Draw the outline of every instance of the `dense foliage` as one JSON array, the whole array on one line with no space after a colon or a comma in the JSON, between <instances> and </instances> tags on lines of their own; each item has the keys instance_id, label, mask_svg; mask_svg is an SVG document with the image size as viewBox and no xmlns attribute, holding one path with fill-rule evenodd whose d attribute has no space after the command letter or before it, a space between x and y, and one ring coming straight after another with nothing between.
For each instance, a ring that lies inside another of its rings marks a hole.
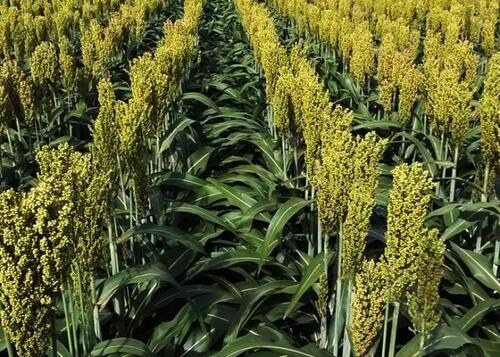
<instances>
[{"instance_id":1,"label":"dense foliage","mask_svg":"<svg viewBox=\"0 0 500 357\"><path fill-rule=\"evenodd\" d=\"M329 356L497 356L500 352L500 299L497 176L500 160L500 6L497 0L388 1L384 0L66 0L6 0L0 7L0 290L1 347L7 356Z\"/></svg>"}]
</instances>

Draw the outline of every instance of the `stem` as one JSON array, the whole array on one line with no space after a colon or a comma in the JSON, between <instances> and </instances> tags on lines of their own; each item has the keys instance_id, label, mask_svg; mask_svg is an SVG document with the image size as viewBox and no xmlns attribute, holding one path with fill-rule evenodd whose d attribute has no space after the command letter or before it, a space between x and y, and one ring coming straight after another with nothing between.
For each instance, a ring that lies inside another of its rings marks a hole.
<instances>
[{"instance_id":1,"label":"stem","mask_svg":"<svg viewBox=\"0 0 500 357\"><path fill-rule=\"evenodd\" d=\"M68 289L69 303L69 307L71 318L71 323L73 339L75 345L74 353L75 351L75 356L79 356L78 340L77 335L77 328L76 317L74 309L73 292L70 284L68 281Z\"/></svg>"},{"instance_id":2,"label":"stem","mask_svg":"<svg viewBox=\"0 0 500 357\"><path fill-rule=\"evenodd\" d=\"M88 327L85 310L84 311L83 289L83 287L81 279L81 272L77 262L76 265L77 277L78 283L78 287L80 291L79 296L81 318L82 320L82 338L83 350L85 357L87 354L88 332Z\"/></svg>"},{"instance_id":3,"label":"stem","mask_svg":"<svg viewBox=\"0 0 500 357\"><path fill-rule=\"evenodd\" d=\"M444 161L445 159L443 156L444 138L444 134L441 134L440 142L439 159ZM436 187L436 195L439 196L440 192L440 182L438 179ZM444 171L444 168L443 169Z\"/></svg>"},{"instance_id":4,"label":"stem","mask_svg":"<svg viewBox=\"0 0 500 357\"><path fill-rule=\"evenodd\" d=\"M70 318L67 304L64 289L64 284L62 284L61 287L61 293L63 302L63 306L65 319L66 329L68 341L70 355L74 355L73 350L73 344L71 332L70 327Z\"/></svg>"},{"instance_id":5,"label":"stem","mask_svg":"<svg viewBox=\"0 0 500 357\"><path fill-rule=\"evenodd\" d=\"M499 239L495 239L494 253L493 262L493 273L496 279L497 276L498 270L498 263L500 256L500 241Z\"/></svg>"},{"instance_id":6,"label":"stem","mask_svg":"<svg viewBox=\"0 0 500 357\"><path fill-rule=\"evenodd\" d=\"M22 138L20 125L19 120L16 116L16 125L18 137L19 142L22 143Z\"/></svg>"},{"instance_id":7,"label":"stem","mask_svg":"<svg viewBox=\"0 0 500 357\"><path fill-rule=\"evenodd\" d=\"M420 355L423 356L424 356L425 340L425 319L423 318L422 317L421 330L422 328L421 333L419 344Z\"/></svg>"},{"instance_id":8,"label":"stem","mask_svg":"<svg viewBox=\"0 0 500 357\"><path fill-rule=\"evenodd\" d=\"M395 301L394 304L393 316L391 324L391 336L388 356L390 357L394 357L395 353L396 341L397 334L398 320L399 315L400 303L399 301Z\"/></svg>"},{"instance_id":9,"label":"stem","mask_svg":"<svg viewBox=\"0 0 500 357\"><path fill-rule=\"evenodd\" d=\"M348 334L348 326L350 325L351 313L351 309L352 287L352 280L351 278L348 282L347 289L347 294L346 317L346 321L344 329L343 352L342 356L347 357L351 356L351 345Z\"/></svg>"},{"instance_id":10,"label":"stem","mask_svg":"<svg viewBox=\"0 0 500 357\"><path fill-rule=\"evenodd\" d=\"M119 155L117 155L117 159L119 175L120 179L120 185L122 193L122 198L123 204L125 211L127 208L127 201L125 189L125 185L123 175L123 171L121 167L121 161Z\"/></svg>"},{"instance_id":11,"label":"stem","mask_svg":"<svg viewBox=\"0 0 500 357\"><path fill-rule=\"evenodd\" d=\"M483 188L483 192L481 195L481 202L487 202L488 196L488 186L489 166L490 168L489 162L486 163L484 174ZM483 225L488 223L487 222L487 218L486 217L486 222L480 222L480 225L478 230L478 234L476 238L476 244L475 251L477 252L481 252Z\"/></svg>"},{"instance_id":12,"label":"stem","mask_svg":"<svg viewBox=\"0 0 500 357\"><path fill-rule=\"evenodd\" d=\"M322 253L323 249L323 238L322 225L321 223L319 214L318 213L317 220L317 251L318 255Z\"/></svg>"},{"instance_id":13,"label":"stem","mask_svg":"<svg viewBox=\"0 0 500 357\"><path fill-rule=\"evenodd\" d=\"M96 302L97 300L96 295L95 284L93 276L92 275L91 284L91 292L93 308L93 316L94 328L95 336L100 340L102 340L102 336L100 324L98 307Z\"/></svg>"},{"instance_id":14,"label":"stem","mask_svg":"<svg viewBox=\"0 0 500 357\"><path fill-rule=\"evenodd\" d=\"M8 141L10 153L11 153L12 157L14 157L14 154L12 142L9 131L9 130L8 126L6 129L6 133Z\"/></svg>"},{"instance_id":15,"label":"stem","mask_svg":"<svg viewBox=\"0 0 500 357\"><path fill-rule=\"evenodd\" d=\"M282 147L282 151L283 169L283 177L284 181L286 181L288 180L287 175L286 159L287 155L284 135L281 136Z\"/></svg>"},{"instance_id":16,"label":"stem","mask_svg":"<svg viewBox=\"0 0 500 357\"><path fill-rule=\"evenodd\" d=\"M306 228L303 230L307 233L306 234L308 245L308 255L312 257L314 254L314 244L312 236L312 231ZM310 200L309 199L309 188L306 188L305 191L304 196L306 201ZM312 209L309 216L309 220L310 222L313 218L313 214ZM307 220L305 223L306 227L307 226L309 222Z\"/></svg>"},{"instance_id":17,"label":"stem","mask_svg":"<svg viewBox=\"0 0 500 357\"><path fill-rule=\"evenodd\" d=\"M491 163L487 162L485 168L484 175L483 188L483 192L481 196L481 201L483 202L487 202L488 196L488 181L490 168L490 164Z\"/></svg>"},{"instance_id":18,"label":"stem","mask_svg":"<svg viewBox=\"0 0 500 357\"><path fill-rule=\"evenodd\" d=\"M294 158L295 172L296 175L294 176L298 177L300 173L299 168L298 160L297 147L294 142L293 147L293 154ZM299 181L297 181L297 188L299 185Z\"/></svg>"},{"instance_id":19,"label":"stem","mask_svg":"<svg viewBox=\"0 0 500 357\"><path fill-rule=\"evenodd\" d=\"M449 202L452 203L454 202L455 196L456 180L455 180L457 172L458 156L459 152L458 149L458 145L456 145L454 155L454 165L452 171L452 179L450 187L450 191Z\"/></svg>"},{"instance_id":20,"label":"stem","mask_svg":"<svg viewBox=\"0 0 500 357\"><path fill-rule=\"evenodd\" d=\"M446 138L444 144L444 154L441 159L443 161L448 159L448 138ZM442 179L444 180L446 177L447 172L447 168L444 166L443 165L442 172ZM443 196L445 196L444 192L444 188L443 191Z\"/></svg>"},{"instance_id":21,"label":"stem","mask_svg":"<svg viewBox=\"0 0 500 357\"><path fill-rule=\"evenodd\" d=\"M116 243L114 239L112 228L112 223L110 219L108 219L108 236L110 252L111 262L111 267L112 275L116 275L119 271L119 260L116 247ZM121 315L120 299L117 296L113 301L114 311L119 315Z\"/></svg>"},{"instance_id":22,"label":"stem","mask_svg":"<svg viewBox=\"0 0 500 357\"><path fill-rule=\"evenodd\" d=\"M321 319L321 333L320 348L324 349L328 346L327 329L328 323L327 318L328 310L329 309L325 308L325 312ZM323 240L324 246L323 253L324 251L323 259L325 280L328 282L328 236L326 233ZM320 231L321 231L321 224L322 223L318 222L318 227ZM317 232L320 234L322 232ZM327 303L327 301L324 302Z\"/></svg>"},{"instance_id":23,"label":"stem","mask_svg":"<svg viewBox=\"0 0 500 357\"><path fill-rule=\"evenodd\" d=\"M391 299L387 299L385 310L384 324L383 331L382 350L381 356L385 356L386 347L387 343L387 332L388 328L389 308L389 300Z\"/></svg>"},{"instance_id":24,"label":"stem","mask_svg":"<svg viewBox=\"0 0 500 357\"><path fill-rule=\"evenodd\" d=\"M0 146L0 180L3 179L3 150Z\"/></svg>"},{"instance_id":25,"label":"stem","mask_svg":"<svg viewBox=\"0 0 500 357\"><path fill-rule=\"evenodd\" d=\"M338 234L338 241L337 272L336 293L335 312L334 329L333 348L333 352L334 356L338 356L339 350L341 323L340 315L341 311L342 293L342 280L340 279L341 275L341 269L342 247L342 224L340 224Z\"/></svg>"}]
</instances>

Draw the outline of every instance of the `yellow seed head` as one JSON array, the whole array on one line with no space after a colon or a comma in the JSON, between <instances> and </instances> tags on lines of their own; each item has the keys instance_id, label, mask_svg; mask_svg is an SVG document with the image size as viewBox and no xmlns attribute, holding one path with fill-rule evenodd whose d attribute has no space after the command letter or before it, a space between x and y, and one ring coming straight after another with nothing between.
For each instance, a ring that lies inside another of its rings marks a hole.
<instances>
[{"instance_id":1,"label":"yellow seed head","mask_svg":"<svg viewBox=\"0 0 500 357\"><path fill-rule=\"evenodd\" d=\"M55 49L54 45L48 42L43 42L37 46L33 53L31 57L31 72L33 80L36 85L43 86L47 84L53 84L56 82L57 66L58 62L56 49Z\"/></svg>"},{"instance_id":2,"label":"yellow seed head","mask_svg":"<svg viewBox=\"0 0 500 357\"><path fill-rule=\"evenodd\" d=\"M351 310L352 317L351 318L350 328L353 345L356 355L362 357L366 356L382 326L384 319L384 309L387 301L386 282L379 265L372 260L368 261L365 260L355 278Z\"/></svg>"},{"instance_id":3,"label":"yellow seed head","mask_svg":"<svg viewBox=\"0 0 500 357\"><path fill-rule=\"evenodd\" d=\"M387 144L387 140L381 140L375 133L371 132L363 139L357 138L354 154L350 161L353 173L353 180L349 191L346 217L342 227L342 265L341 270L343 279L351 279L356 273L358 268L361 264L364 254L365 242L368 232L370 220L375 203L375 194L378 186L379 168L379 162L383 152Z\"/></svg>"},{"instance_id":4,"label":"yellow seed head","mask_svg":"<svg viewBox=\"0 0 500 357\"><path fill-rule=\"evenodd\" d=\"M74 53L72 46L67 37L61 36L59 43L59 62L62 74L62 78L63 84L66 89L70 89L74 88L77 74L77 69L75 64Z\"/></svg>"},{"instance_id":5,"label":"yellow seed head","mask_svg":"<svg viewBox=\"0 0 500 357\"><path fill-rule=\"evenodd\" d=\"M350 61L350 70L353 76L360 84L364 84L366 77L370 75L372 71L374 60L374 54L373 37L368 25L369 24L365 22L356 26L351 34L352 38L352 55Z\"/></svg>"},{"instance_id":6,"label":"yellow seed head","mask_svg":"<svg viewBox=\"0 0 500 357\"><path fill-rule=\"evenodd\" d=\"M416 253L418 257L415 262L416 266L416 278L415 285L412 290L407 294L408 302L408 311L416 331L423 334L428 337L439 321L440 316L436 309L439 299L439 285L443 275L443 261L445 249L445 244L438 237L438 229L429 230L424 228L416 249Z\"/></svg>"},{"instance_id":7,"label":"yellow seed head","mask_svg":"<svg viewBox=\"0 0 500 357\"><path fill-rule=\"evenodd\" d=\"M500 168L500 52L498 52L491 57L489 62L486 76L483 95L481 99L478 112L481 122L481 137L482 153L485 161L493 168Z\"/></svg>"},{"instance_id":8,"label":"yellow seed head","mask_svg":"<svg viewBox=\"0 0 500 357\"><path fill-rule=\"evenodd\" d=\"M388 288L391 300L399 298L405 290L414 283L416 272L417 247L424 231L424 220L427 214L431 195L432 181L428 173L422 169L422 164L417 163L410 166L405 164L396 167L393 171L393 187L390 192L387 221L387 229L385 237L386 246L381 263L388 282L392 282Z\"/></svg>"},{"instance_id":9,"label":"yellow seed head","mask_svg":"<svg viewBox=\"0 0 500 357\"><path fill-rule=\"evenodd\" d=\"M321 133L321 146L318 159L314 168L314 172L313 183L317 189L318 207L321 222L324 228L325 232L332 232L338 224L343 221L347 206L349 195L350 184L353 179L352 165L350 164L355 148L355 142L349 130L349 126L353 119L352 113L337 106L333 112L332 116L329 123L325 122L324 127Z\"/></svg>"}]
</instances>

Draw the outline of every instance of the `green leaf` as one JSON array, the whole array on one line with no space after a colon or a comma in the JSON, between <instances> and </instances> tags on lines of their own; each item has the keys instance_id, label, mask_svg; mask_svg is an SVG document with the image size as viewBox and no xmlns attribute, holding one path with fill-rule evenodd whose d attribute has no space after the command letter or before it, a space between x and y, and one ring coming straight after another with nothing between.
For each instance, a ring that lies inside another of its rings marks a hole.
<instances>
[{"instance_id":1,"label":"green leaf","mask_svg":"<svg viewBox=\"0 0 500 357\"><path fill-rule=\"evenodd\" d=\"M64 344L57 340L56 343L56 352L58 357L72 357L71 353L70 353L64 345ZM54 356L54 352L53 349L54 347L52 341L51 341L47 350L46 355L50 357Z\"/></svg>"},{"instance_id":2,"label":"green leaf","mask_svg":"<svg viewBox=\"0 0 500 357\"><path fill-rule=\"evenodd\" d=\"M138 340L130 338L116 338L110 340L101 342L97 344L91 352L89 356L104 356L108 355L117 354L123 355L126 354L130 354L134 356L149 357L153 357L155 356L147 347L144 343Z\"/></svg>"},{"instance_id":3,"label":"green leaf","mask_svg":"<svg viewBox=\"0 0 500 357\"><path fill-rule=\"evenodd\" d=\"M496 278L492 271L492 264L487 257L473 251L466 250L461 248L457 245L453 243L451 243L453 249L460 257L464 264L466 264L473 276L486 286L496 291L500 291L500 282Z\"/></svg>"},{"instance_id":4,"label":"green leaf","mask_svg":"<svg viewBox=\"0 0 500 357\"><path fill-rule=\"evenodd\" d=\"M500 342L496 341L491 341L479 338L474 340L474 344L481 348L485 355L485 357L496 357L499 355L500 347Z\"/></svg>"},{"instance_id":5,"label":"green leaf","mask_svg":"<svg viewBox=\"0 0 500 357\"><path fill-rule=\"evenodd\" d=\"M246 335L235 340L224 347L220 352L216 353L213 357L235 357L251 350L270 350L279 352L288 357L316 357L331 356L326 352L316 348L308 348L308 351L304 351L289 344L281 341L271 341L261 336L250 335Z\"/></svg>"},{"instance_id":6,"label":"green leaf","mask_svg":"<svg viewBox=\"0 0 500 357\"><path fill-rule=\"evenodd\" d=\"M284 289L289 288L292 282L287 280L282 281L278 280L265 283L252 289L245 289L244 296L239 305L238 311L234 313L230 323L228 329L224 342L229 343L235 340L243 326L262 303L274 294L281 291Z\"/></svg>"},{"instance_id":7,"label":"green leaf","mask_svg":"<svg viewBox=\"0 0 500 357\"><path fill-rule=\"evenodd\" d=\"M219 107L208 97L207 96L200 93L192 92L188 92L190 93L184 93L184 94L181 99L182 100L194 100L199 102L205 105L213 110L214 112L221 113L221 111Z\"/></svg>"},{"instance_id":8,"label":"green leaf","mask_svg":"<svg viewBox=\"0 0 500 357\"><path fill-rule=\"evenodd\" d=\"M205 253L202 245L197 239L177 228L168 226L159 225L152 223L146 223L136 227L132 228L125 232L117 239L117 243L122 243L128 240L132 237L136 235L145 234L150 234L159 237L166 238L167 241L174 241L183 245L197 252L201 253Z\"/></svg>"},{"instance_id":9,"label":"green leaf","mask_svg":"<svg viewBox=\"0 0 500 357\"><path fill-rule=\"evenodd\" d=\"M456 324L457 328L461 329L463 332L467 332L469 330L479 322L485 315L491 311L500 307L500 299L488 299L480 302L469 310Z\"/></svg>"},{"instance_id":10,"label":"green leaf","mask_svg":"<svg viewBox=\"0 0 500 357\"><path fill-rule=\"evenodd\" d=\"M168 270L162 263L151 263L153 264L144 265L137 267L128 268L104 280L97 303L100 306L104 306L113 298L116 293L126 285L142 283L152 281L162 281L171 283L176 286L178 286L178 284L168 271Z\"/></svg>"},{"instance_id":11,"label":"green leaf","mask_svg":"<svg viewBox=\"0 0 500 357\"><path fill-rule=\"evenodd\" d=\"M433 332L430 339L425 343L424 350L424 356L438 351L447 350L455 350L467 344L472 343L472 339L464 333L459 330L459 329L448 326L444 324L440 324ZM418 357L422 356L420 349L420 345L421 335L417 335L411 340L397 353L396 357Z\"/></svg>"},{"instance_id":12,"label":"green leaf","mask_svg":"<svg viewBox=\"0 0 500 357\"><path fill-rule=\"evenodd\" d=\"M204 146L193 153L187 160L188 165L189 169L185 172L188 174L199 174L205 170L211 155L215 149L212 147Z\"/></svg>"},{"instance_id":13,"label":"green leaf","mask_svg":"<svg viewBox=\"0 0 500 357\"><path fill-rule=\"evenodd\" d=\"M289 315L293 310L301 297L319 278L324 271L324 255L323 253L314 257L306 268L304 272L300 283L296 291L293 296L291 301L285 313L285 317Z\"/></svg>"},{"instance_id":14,"label":"green leaf","mask_svg":"<svg viewBox=\"0 0 500 357\"><path fill-rule=\"evenodd\" d=\"M173 207L166 209L166 213L173 212L180 212L193 214L199 217L204 220L217 224L226 229L232 232L235 228L228 222L219 217L218 215L211 211L201 207L194 205L186 203L177 204Z\"/></svg>"},{"instance_id":15,"label":"green leaf","mask_svg":"<svg viewBox=\"0 0 500 357\"><path fill-rule=\"evenodd\" d=\"M160 176L157 176L154 180L154 185L167 185L195 191L203 188L208 185L206 181L197 177L193 175L183 173L175 172L168 172Z\"/></svg>"},{"instance_id":16,"label":"green leaf","mask_svg":"<svg viewBox=\"0 0 500 357\"><path fill-rule=\"evenodd\" d=\"M253 221L255 217L262 212L276 209L278 203L274 200L265 200L256 203L248 210L241 216L241 220L239 226L239 231L247 233L251 230Z\"/></svg>"},{"instance_id":17,"label":"green leaf","mask_svg":"<svg viewBox=\"0 0 500 357\"><path fill-rule=\"evenodd\" d=\"M452 238L465 231L476 224L479 220L471 220L467 217L468 218L459 218L455 220L452 224L448 226L441 236L442 241L446 241Z\"/></svg>"},{"instance_id":18,"label":"green leaf","mask_svg":"<svg viewBox=\"0 0 500 357\"><path fill-rule=\"evenodd\" d=\"M261 259L258 253L253 250L241 249L228 252L216 255L216 256L202 260L190 269L189 275L194 276L202 271L217 270L223 269L235 265L245 263L253 263L258 266L261 262ZM270 259L265 259L263 263L275 266L279 268L288 274L291 274L289 268L281 264Z\"/></svg>"},{"instance_id":19,"label":"green leaf","mask_svg":"<svg viewBox=\"0 0 500 357\"><path fill-rule=\"evenodd\" d=\"M178 122L172 127L163 141L160 147L159 153L162 153L170 148L171 144L179 132L180 132L190 125L195 122L193 119L185 118Z\"/></svg>"},{"instance_id":20,"label":"green leaf","mask_svg":"<svg viewBox=\"0 0 500 357\"><path fill-rule=\"evenodd\" d=\"M298 212L306 206L308 202L300 198L295 197L290 199L280 207L272 219L267 231L263 244L259 249L260 259L259 265L262 265L264 259L268 257L274 249L279 243L282 232L287 222Z\"/></svg>"},{"instance_id":21,"label":"green leaf","mask_svg":"<svg viewBox=\"0 0 500 357\"><path fill-rule=\"evenodd\" d=\"M429 170L432 174L434 178L437 174L437 167L434 163L434 159L429 151L426 147L422 142L412 135L406 132L403 132L395 136L393 140L395 140L397 136L401 136L411 141L416 147L418 151L421 155L425 162L424 162L427 166Z\"/></svg>"},{"instance_id":22,"label":"green leaf","mask_svg":"<svg viewBox=\"0 0 500 357\"><path fill-rule=\"evenodd\" d=\"M257 201L242 191L228 185L222 183L217 180L212 178L209 178L206 180L216 187L216 189L220 191L226 198L230 204L235 206L239 208L243 211L250 209Z\"/></svg>"},{"instance_id":23,"label":"green leaf","mask_svg":"<svg viewBox=\"0 0 500 357\"><path fill-rule=\"evenodd\" d=\"M283 169L282 158L280 154L274 150L276 145L275 144L270 136L265 136L261 133L257 133L253 135L250 141L262 152L264 159L267 164L268 169L275 175L281 179L283 179Z\"/></svg>"},{"instance_id":24,"label":"green leaf","mask_svg":"<svg viewBox=\"0 0 500 357\"><path fill-rule=\"evenodd\" d=\"M383 120L376 120L372 121L366 122L353 126L353 130L356 131L362 129L367 129L371 130L378 129L393 129L391 128L401 129L401 123L393 121Z\"/></svg>"}]
</instances>

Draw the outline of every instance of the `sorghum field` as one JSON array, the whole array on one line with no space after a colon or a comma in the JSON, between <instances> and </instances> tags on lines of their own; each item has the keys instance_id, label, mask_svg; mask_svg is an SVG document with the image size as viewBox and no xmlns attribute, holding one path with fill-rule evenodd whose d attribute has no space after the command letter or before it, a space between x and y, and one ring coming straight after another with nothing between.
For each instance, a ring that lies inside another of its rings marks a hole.
<instances>
[{"instance_id":1,"label":"sorghum field","mask_svg":"<svg viewBox=\"0 0 500 357\"><path fill-rule=\"evenodd\" d=\"M500 1L494 0L2 0L0 7L0 355L12 357L132 356L151 357L334 357L500 356L500 210L498 174L500 167Z\"/></svg>"}]
</instances>

